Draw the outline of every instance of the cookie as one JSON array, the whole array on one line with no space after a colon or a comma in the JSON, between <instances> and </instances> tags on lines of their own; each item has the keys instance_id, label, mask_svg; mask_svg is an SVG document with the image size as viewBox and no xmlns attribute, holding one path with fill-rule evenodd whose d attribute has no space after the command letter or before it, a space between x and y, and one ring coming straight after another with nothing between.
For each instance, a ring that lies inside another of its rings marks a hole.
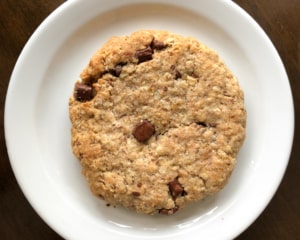
<instances>
[{"instance_id":1,"label":"cookie","mask_svg":"<svg viewBox=\"0 0 300 240\"><path fill-rule=\"evenodd\" d=\"M246 113L243 93L236 78L216 53L192 37L185 37L165 31L141 30L128 36L112 37L95 53L75 84L74 90L69 100L69 113L72 125L71 134L73 151L82 166L82 172L94 194L114 206L120 205L135 210L140 213L151 214L157 213L171 215L191 202L198 201L221 190L227 182L235 166L238 152L245 138Z\"/></svg>"}]
</instances>

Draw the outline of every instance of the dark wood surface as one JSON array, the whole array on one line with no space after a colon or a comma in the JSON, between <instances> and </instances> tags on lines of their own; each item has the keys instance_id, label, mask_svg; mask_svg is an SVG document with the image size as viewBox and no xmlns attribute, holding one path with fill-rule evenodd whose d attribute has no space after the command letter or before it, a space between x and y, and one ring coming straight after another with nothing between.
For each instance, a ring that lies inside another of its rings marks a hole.
<instances>
[{"instance_id":1,"label":"dark wood surface","mask_svg":"<svg viewBox=\"0 0 300 240\"><path fill-rule=\"evenodd\" d=\"M256 221L236 239L242 240L263 239L300 239L300 193L299 189L300 177L300 131L298 123L300 116L300 0L234 0L258 22L268 35L277 49L287 70L293 94L295 109L295 138L288 168L281 184L276 194L268 206ZM22 239L34 240L39 239L60 239L62 238L46 225L32 208L18 186L10 165L6 149L4 134L4 108L6 92L13 67L22 49L29 38L39 24L64 1L60 0L45 0L41 1L29 0L0 0L0 74L1 78L0 83L1 122L0 145L0 238L5 240Z\"/></svg>"}]
</instances>

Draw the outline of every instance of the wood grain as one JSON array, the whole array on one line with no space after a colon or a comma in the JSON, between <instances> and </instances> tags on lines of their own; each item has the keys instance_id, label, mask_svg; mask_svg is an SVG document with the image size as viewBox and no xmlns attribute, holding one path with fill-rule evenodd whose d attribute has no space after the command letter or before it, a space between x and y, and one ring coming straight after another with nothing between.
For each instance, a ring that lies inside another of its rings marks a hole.
<instances>
[{"instance_id":1,"label":"wood grain","mask_svg":"<svg viewBox=\"0 0 300 240\"><path fill-rule=\"evenodd\" d=\"M280 187L269 205L256 221L244 232L237 238L238 240L257 239L300 239L300 192L298 187L300 180L300 130L297 123L300 117L300 6L300 0L235 0L235 2L251 15L260 25L270 38L277 49L287 70L293 94L295 111L295 138L288 168ZM1 78L0 85L1 123L0 144L0 235L3 240L25 239L31 240L40 239L63 239L46 225L36 213L25 198L18 185L11 168L7 153L4 136L4 110L5 98L10 76L17 58L28 39L40 23L55 9L65 1L61 0L45 0L41 1L27 0L0 0L0 7L0 74Z\"/></svg>"}]
</instances>

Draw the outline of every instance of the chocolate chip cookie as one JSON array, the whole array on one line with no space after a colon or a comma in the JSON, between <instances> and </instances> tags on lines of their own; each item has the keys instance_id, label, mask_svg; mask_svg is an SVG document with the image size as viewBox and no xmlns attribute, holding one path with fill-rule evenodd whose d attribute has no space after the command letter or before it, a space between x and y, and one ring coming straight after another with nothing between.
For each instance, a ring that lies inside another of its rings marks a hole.
<instances>
[{"instance_id":1,"label":"chocolate chip cookie","mask_svg":"<svg viewBox=\"0 0 300 240\"><path fill-rule=\"evenodd\" d=\"M190 202L198 201L221 190L227 182L234 168L238 152L245 138L246 113L243 93L236 78L216 53L192 37L185 37L165 31L142 30L127 36L113 37L95 53L75 84L74 90L69 101L69 112L72 125L72 150L81 163L83 173L93 193L112 205L120 205L147 214L159 213L168 215L173 214Z\"/></svg>"}]
</instances>

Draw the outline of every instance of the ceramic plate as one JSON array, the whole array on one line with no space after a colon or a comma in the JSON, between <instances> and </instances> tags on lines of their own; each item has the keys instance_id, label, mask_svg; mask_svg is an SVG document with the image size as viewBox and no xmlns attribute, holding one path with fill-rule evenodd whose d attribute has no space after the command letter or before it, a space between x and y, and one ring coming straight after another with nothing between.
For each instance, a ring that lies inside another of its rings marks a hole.
<instances>
[{"instance_id":1,"label":"ceramic plate","mask_svg":"<svg viewBox=\"0 0 300 240\"><path fill-rule=\"evenodd\" d=\"M12 167L18 182L32 206L49 225L63 237L69 239L191 239L232 239L246 229L258 216L270 201L280 182L287 166L293 137L293 105L289 83L285 70L278 54L269 39L253 19L231 1L212 0L197 0L175 1L170 0L152 1L122 0L118 1L104 0L69 0L50 15L39 27L27 43L17 62L10 81L5 108L5 131L8 151ZM68 99L72 92L74 83L94 52L113 35L127 35L139 29L161 29L187 36L193 36L218 52L221 57L236 75L245 94L245 102L248 114L246 140L240 152L236 168L228 184L220 193L201 202L192 205L172 216L144 216L122 208L107 207L104 202L94 197L90 192L82 175L79 163L72 154L70 143L70 123L68 115Z\"/></svg>"}]
</instances>

